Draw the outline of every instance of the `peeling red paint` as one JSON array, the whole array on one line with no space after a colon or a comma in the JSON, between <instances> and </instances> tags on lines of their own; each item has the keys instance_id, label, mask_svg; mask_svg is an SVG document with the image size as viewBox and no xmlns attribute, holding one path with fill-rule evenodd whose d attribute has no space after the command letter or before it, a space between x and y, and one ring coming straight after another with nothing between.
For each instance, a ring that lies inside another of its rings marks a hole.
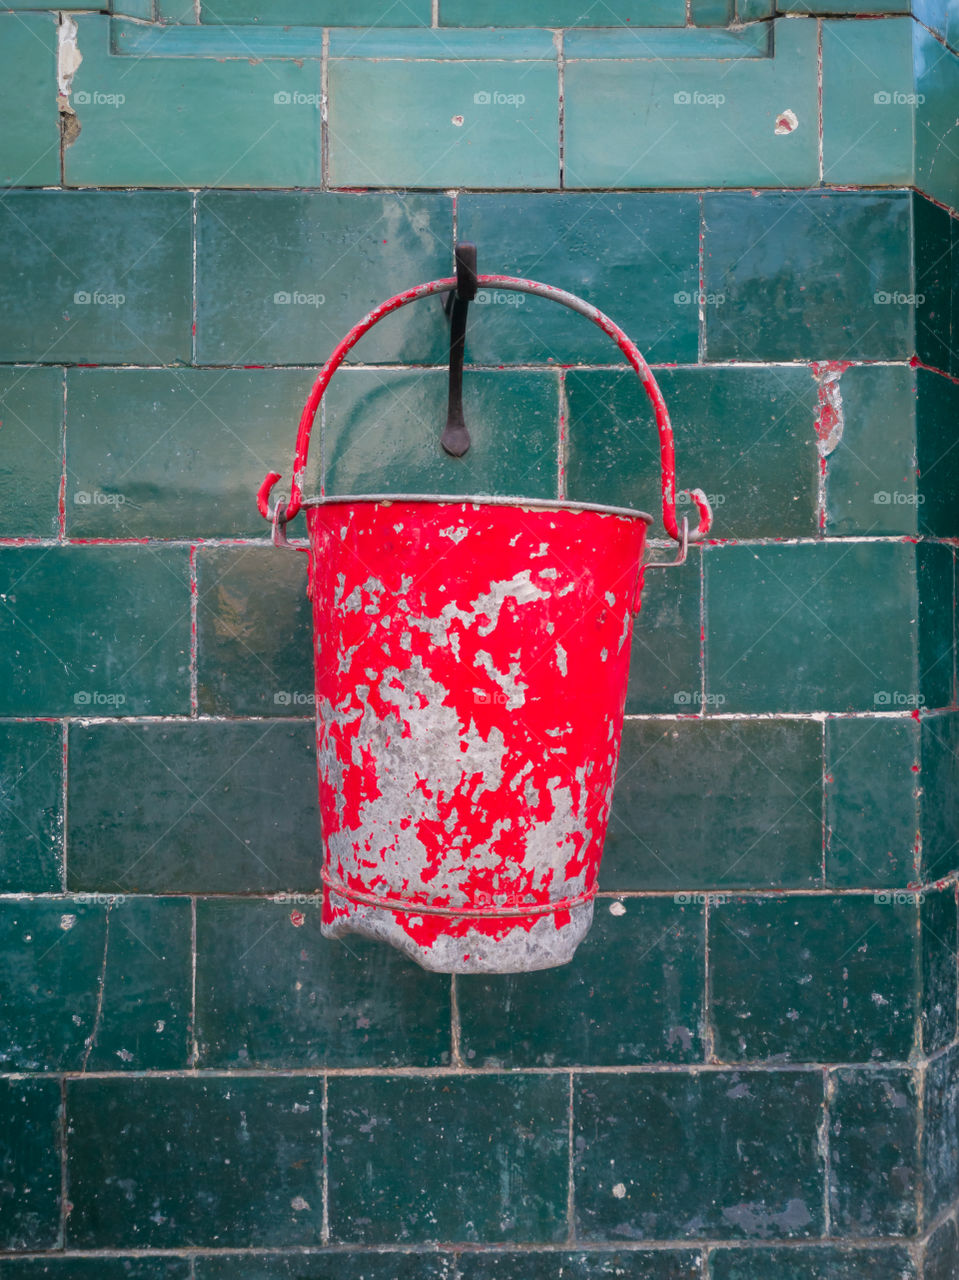
<instances>
[{"instance_id":1,"label":"peeling red paint","mask_svg":"<svg viewBox=\"0 0 959 1280\"><path fill-rule=\"evenodd\" d=\"M303 913L297 910L293 910L290 914L290 921L294 927L300 927L304 924L305 920Z\"/></svg>"}]
</instances>

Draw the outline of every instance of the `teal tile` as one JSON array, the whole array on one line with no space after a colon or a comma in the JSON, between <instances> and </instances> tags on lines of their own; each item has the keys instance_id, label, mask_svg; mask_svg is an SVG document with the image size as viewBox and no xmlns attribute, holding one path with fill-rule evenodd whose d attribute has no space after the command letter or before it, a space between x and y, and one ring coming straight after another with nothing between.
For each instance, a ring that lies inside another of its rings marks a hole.
<instances>
[{"instance_id":1,"label":"teal tile","mask_svg":"<svg viewBox=\"0 0 959 1280\"><path fill-rule=\"evenodd\" d=\"M725 296L724 307L706 307L706 347L709 360L889 359L910 356L915 345L912 306L891 299L912 295L910 193L831 192L824 194L776 193L706 193L705 197L705 293Z\"/></svg>"},{"instance_id":2,"label":"teal tile","mask_svg":"<svg viewBox=\"0 0 959 1280\"><path fill-rule=\"evenodd\" d=\"M298 370L227 370L205 369L123 370L107 369L70 370L67 383L67 455L66 530L69 537L268 537L269 527L256 511L256 491L269 469L289 476L298 419L312 382L312 374ZM305 536L303 521L289 530L291 535Z\"/></svg>"},{"instance_id":3,"label":"teal tile","mask_svg":"<svg viewBox=\"0 0 959 1280\"><path fill-rule=\"evenodd\" d=\"M779 0L777 7L780 12L795 14L815 14L822 13L854 15L882 15L908 12L911 0L834 0Z\"/></svg>"},{"instance_id":4,"label":"teal tile","mask_svg":"<svg viewBox=\"0 0 959 1280\"><path fill-rule=\"evenodd\" d=\"M701 1257L696 1251L665 1249L652 1250L632 1249L619 1251L605 1250L589 1252L508 1252L462 1253L459 1259L459 1280L598 1280L615 1277L625 1280L700 1280L703 1274Z\"/></svg>"},{"instance_id":5,"label":"teal tile","mask_svg":"<svg viewBox=\"0 0 959 1280\"><path fill-rule=\"evenodd\" d=\"M279 894L273 901L201 900L197 908L197 1033L200 1067L353 1067L438 1066L448 1064L450 1055L450 986L445 976L427 973L392 949L366 939L330 940L320 936L321 895Z\"/></svg>"},{"instance_id":6,"label":"teal tile","mask_svg":"<svg viewBox=\"0 0 959 1280\"><path fill-rule=\"evenodd\" d=\"M0 580L3 584L0 617L0 713L7 715L100 715L172 714L189 711L190 606L187 551L180 549L136 547L78 547L0 548Z\"/></svg>"},{"instance_id":7,"label":"teal tile","mask_svg":"<svg viewBox=\"0 0 959 1280\"><path fill-rule=\"evenodd\" d=\"M525 187L559 186L559 98L557 66L552 62L379 61L333 59L329 71L329 150L330 182L336 186L447 188L456 186Z\"/></svg>"},{"instance_id":8,"label":"teal tile","mask_svg":"<svg viewBox=\"0 0 959 1280\"><path fill-rule=\"evenodd\" d=\"M421 1078L377 1076L331 1077L328 1083L329 1148L328 1161L330 1233L333 1241L403 1244L441 1240L493 1243L549 1242L566 1240L569 1098L569 1080L563 1075L490 1075Z\"/></svg>"},{"instance_id":9,"label":"teal tile","mask_svg":"<svg viewBox=\"0 0 959 1280\"><path fill-rule=\"evenodd\" d=\"M200 195L197 216L197 351L199 363L272 364L316 364L325 359L348 330L373 306L408 286L449 275L452 268L452 202L439 194L370 194L322 192L225 192ZM428 298L386 318L356 349L355 358L362 362L443 362L448 354L448 331L440 301Z\"/></svg>"},{"instance_id":10,"label":"teal tile","mask_svg":"<svg viewBox=\"0 0 959 1280\"><path fill-rule=\"evenodd\" d=\"M302 23L323 26L381 25L393 27L429 26L431 19L430 0L403 0L402 4L385 6L378 0L217 0L212 4L201 0L201 22L230 24L249 23L265 23L283 25Z\"/></svg>"},{"instance_id":11,"label":"teal tile","mask_svg":"<svg viewBox=\"0 0 959 1280\"><path fill-rule=\"evenodd\" d=\"M755 22L772 16L776 5L775 0L737 0L737 11L740 22Z\"/></svg>"},{"instance_id":12,"label":"teal tile","mask_svg":"<svg viewBox=\"0 0 959 1280\"><path fill-rule=\"evenodd\" d=\"M1 1058L5 1070L135 1070L184 1068L189 1064L188 1028L191 1006L191 909L187 899L110 899L102 894L47 901L11 901L0 903L0 929L6 961L7 997L0 1015Z\"/></svg>"},{"instance_id":13,"label":"teal tile","mask_svg":"<svg viewBox=\"0 0 959 1280\"><path fill-rule=\"evenodd\" d=\"M533 278L551 283L585 298L617 321L652 362L696 361L698 349L697 306L675 302L676 297L692 298L698 291L699 207L695 194L651 193L590 193L466 194L457 199L458 236L477 243L480 272ZM552 301L524 295L484 291L488 302L470 308L466 358L479 363L621 363L622 357L615 345L597 326Z\"/></svg>"},{"instance_id":14,"label":"teal tile","mask_svg":"<svg viewBox=\"0 0 959 1280\"><path fill-rule=\"evenodd\" d=\"M945 210L915 192L913 201L916 314L916 348L918 356L924 363L949 372L952 365L952 320L951 309L953 301L953 217Z\"/></svg>"},{"instance_id":15,"label":"teal tile","mask_svg":"<svg viewBox=\"0 0 959 1280\"><path fill-rule=\"evenodd\" d=\"M905 17L880 22L825 21L822 28L822 52L823 180L830 184L911 185L913 172L913 118L916 110L912 47L912 19Z\"/></svg>"},{"instance_id":16,"label":"teal tile","mask_svg":"<svg viewBox=\"0 0 959 1280\"><path fill-rule=\"evenodd\" d=\"M955 425L959 411L959 385L942 376L921 369L916 371L918 382L917 418L919 494L922 500L918 506L918 532L932 537L955 537L959 526L956 514L955 495L959 486L959 449L956 436Z\"/></svg>"},{"instance_id":17,"label":"teal tile","mask_svg":"<svg viewBox=\"0 0 959 1280\"><path fill-rule=\"evenodd\" d=\"M924 1120L921 1148L925 1226L933 1222L955 1201L955 1189L959 1179L959 1047L953 1046L929 1063L925 1073L923 1103Z\"/></svg>"},{"instance_id":18,"label":"teal tile","mask_svg":"<svg viewBox=\"0 0 959 1280\"><path fill-rule=\"evenodd\" d=\"M82 15L78 20L78 44L84 58L73 79L71 103L81 126L76 140L65 151L65 181L72 186L112 185L178 187L281 187L318 185L322 177L320 109L322 95L319 58L261 60L249 55L230 59L124 58L111 50L111 20L103 15Z\"/></svg>"},{"instance_id":19,"label":"teal tile","mask_svg":"<svg viewBox=\"0 0 959 1280\"><path fill-rule=\"evenodd\" d=\"M39 186L58 184L60 176L60 135L56 93L58 27L56 13L0 13L0 109L5 125L0 144L0 186ZM18 7L5 4L6 9Z\"/></svg>"},{"instance_id":20,"label":"teal tile","mask_svg":"<svg viewBox=\"0 0 959 1280\"><path fill-rule=\"evenodd\" d=\"M577 1064L618 1065L646 1062L701 1062L702 995L705 969L704 914L702 906L677 904L669 898L629 899L623 902L597 898L592 928L571 962L559 968L528 974L501 976L462 976L458 981L462 1054L468 1066L554 1067ZM615 1019L603 1016L603 1010L616 1009Z\"/></svg>"},{"instance_id":21,"label":"teal tile","mask_svg":"<svg viewBox=\"0 0 959 1280\"><path fill-rule=\"evenodd\" d=\"M69 882L71 889L113 892L245 892L298 888L311 893L319 884L319 845L313 727L311 723L204 721L184 724L80 725L71 727L68 807L70 837Z\"/></svg>"},{"instance_id":22,"label":"teal tile","mask_svg":"<svg viewBox=\"0 0 959 1280\"><path fill-rule=\"evenodd\" d=\"M775 187L812 185L818 181L818 85L817 34L813 23L781 22L776 25L774 57L739 60L732 76L728 59L633 59L620 61L567 60L565 72L565 185L574 188L611 187Z\"/></svg>"},{"instance_id":23,"label":"teal tile","mask_svg":"<svg viewBox=\"0 0 959 1280\"><path fill-rule=\"evenodd\" d=\"M56 892L61 886L61 871L63 854L62 805L63 754L61 727L55 723L0 723L0 892Z\"/></svg>"},{"instance_id":24,"label":"teal tile","mask_svg":"<svg viewBox=\"0 0 959 1280\"><path fill-rule=\"evenodd\" d=\"M519 6L509 0L487 0L482 10L484 23L491 26L540 25L548 27L609 26L627 24L638 26L684 26L686 19L685 0L626 0L611 4L603 0L598 4L585 0L526 0ZM440 26L474 26L476 21L476 8L467 0L440 0Z\"/></svg>"},{"instance_id":25,"label":"teal tile","mask_svg":"<svg viewBox=\"0 0 959 1280\"><path fill-rule=\"evenodd\" d=\"M954 48L959 44L959 5L956 0L912 0L912 9L915 17L938 33Z\"/></svg>"},{"instance_id":26,"label":"teal tile","mask_svg":"<svg viewBox=\"0 0 959 1280\"><path fill-rule=\"evenodd\" d=\"M329 57L336 59L402 59L458 61L555 61L557 56L553 30L533 28L519 29L498 24L495 28L490 26L468 29L442 28L395 29L373 26L355 26L332 28L329 33Z\"/></svg>"},{"instance_id":27,"label":"teal tile","mask_svg":"<svg viewBox=\"0 0 959 1280\"><path fill-rule=\"evenodd\" d=\"M732 898L713 907L710 914L710 1005L716 1057L724 1061L843 1062L907 1059L913 1047L916 1002L903 975L914 972L917 913L917 894L888 892L865 896L769 898Z\"/></svg>"},{"instance_id":28,"label":"teal tile","mask_svg":"<svg viewBox=\"0 0 959 1280\"><path fill-rule=\"evenodd\" d=\"M620 27L606 26L567 29L563 35L564 56L569 60L612 59L616 61L661 58L731 59L766 58L770 56L770 28L757 25L723 28L702 26L696 27Z\"/></svg>"},{"instance_id":29,"label":"teal tile","mask_svg":"<svg viewBox=\"0 0 959 1280\"><path fill-rule=\"evenodd\" d=\"M690 13L693 23L702 26L726 26L735 20L735 5L734 0L691 0Z\"/></svg>"},{"instance_id":30,"label":"teal tile","mask_svg":"<svg viewBox=\"0 0 959 1280\"><path fill-rule=\"evenodd\" d=\"M922 1048L927 1055L935 1052L955 1039L957 1030L957 908L955 886L949 885L943 889L926 888L923 892L923 901L920 907L920 953L921 971L920 1014L922 1026Z\"/></svg>"},{"instance_id":31,"label":"teal tile","mask_svg":"<svg viewBox=\"0 0 959 1280\"><path fill-rule=\"evenodd\" d=\"M919 605L919 649L918 656L920 699L925 707L943 707L953 703L955 652L955 609L954 588L955 568L953 547L939 543L922 542L916 549L917 582Z\"/></svg>"},{"instance_id":32,"label":"teal tile","mask_svg":"<svg viewBox=\"0 0 959 1280\"><path fill-rule=\"evenodd\" d=\"M155 364L190 360L191 339L191 196L188 192L20 191L8 193L0 204L0 359L11 361L105 362Z\"/></svg>"},{"instance_id":33,"label":"teal tile","mask_svg":"<svg viewBox=\"0 0 959 1280\"><path fill-rule=\"evenodd\" d=\"M587 1240L709 1238L798 1238L819 1235L823 1228L823 1161L816 1142L823 1100L822 1077L812 1073L712 1071L696 1073L590 1074L574 1082L574 1167L577 1234Z\"/></svg>"},{"instance_id":34,"label":"teal tile","mask_svg":"<svg viewBox=\"0 0 959 1280\"><path fill-rule=\"evenodd\" d=\"M0 1242L5 1250L50 1249L56 1246L59 1230L59 1200L61 1181L59 1142L60 1114L60 1085L59 1081L34 1078L5 1079L0 1086L0 1171L4 1188L4 1210L0 1225Z\"/></svg>"},{"instance_id":35,"label":"teal tile","mask_svg":"<svg viewBox=\"0 0 959 1280\"><path fill-rule=\"evenodd\" d=\"M302 1280L307 1266L310 1280L454 1280L456 1273L452 1254L416 1253L318 1250L305 1252L300 1250L293 1256L262 1254L239 1254L203 1257L197 1256L195 1262L195 1280Z\"/></svg>"},{"instance_id":36,"label":"teal tile","mask_svg":"<svg viewBox=\"0 0 959 1280\"><path fill-rule=\"evenodd\" d=\"M56 534L58 525L58 502L62 465L63 373L55 368L16 368L0 370L0 439L3 445L3 459L0 465L0 537L49 537Z\"/></svg>"},{"instance_id":37,"label":"teal tile","mask_svg":"<svg viewBox=\"0 0 959 1280\"><path fill-rule=\"evenodd\" d=\"M556 498L558 480L559 376L551 372L465 371L463 393L464 416L473 442L463 458L451 458L439 444L447 413L448 371L381 371L347 370L332 382L327 398L323 431L326 493L381 493L503 494L536 498ZM312 483L304 487L305 494L316 494L319 468L315 454L311 468Z\"/></svg>"},{"instance_id":38,"label":"teal tile","mask_svg":"<svg viewBox=\"0 0 959 1280\"><path fill-rule=\"evenodd\" d=\"M313 717L314 687L312 608L307 597L307 555L272 548L246 547L201 547L197 553L198 610L197 615L198 683L199 708L203 714Z\"/></svg>"},{"instance_id":39,"label":"teal tile","mask_svg":"<svg viewBox=\"0 0 959 1280\"><path fill-rule=\"evenodd\" d=\"M959 715L953 712L940 715L923 717L921 723L922 792L921 797L922 866L921 880L926 883L943 879L959 866L959 737Z\"/></svg>"},{"instance_id":40,"label":"teal tile","mask_svg":"<svg viewBox=\"0 0 959 1280\"><path fill-rule=\"evenodd\" d=\"M153 56L169 59L192 58L246 58L255 60L292 58L320 59L323 52L324 28L298 25L273 26L233 25L197 25L192 0L166 0L172 9L177 3L183 7L183 22L160 21L156 23L133 23L114 21L111 25L111 46L118 55Z\"/></svg>"},{"instance_id":41,"label":"teal tile","mask_svg":"<svg viewBox=\"0 0 959 1280\"><path fill-rule=\"evenodd\" d=\"M711 1254L712 1280L767 1280L774 1275L777 1280L917 1280L915 1264L905 1245L873 1248L830 1244L797 1248L717 1249Z\"/></svg>"},{"instance_id":42,"label":"teal tile","mask_svg":"<svg viewBox=\"0 0 959 1280\"><path fill-rule=\"evenodd\" d=\"M830 1072L828 1109L829 1123L829 1197L833 1235L866 1238L881 1236L911 1236L918 1230L919 1138L919 1107L916 1074L910 1069L859 1070L848 1068Z\"/></svg>"},{"instance_id":43,"label":"teal tile","mask_svg":"<svg viewBox=\"0 0 959 1280\"><path fill-rule=\"evenodd\" d=\"M853 719L833 719L826 722L826 878L828 885L842 888L901 887L918 879L916 848L919 786L919 724L913 719Z\"/></svg>"},{"instance_id":44,"label":"teal tile","mask_svg":"<svg viewBox=\"0 0 959 1280\"><path fill-rule=\"evenodd\" d=\"M923 1258L924 1280L952 1280L959 1271L959 1227L955 1218L949 1218L935 1230L926 1245Z\"/></svg>"},{"instance_id":45,"label":"teal tile","mask_svg":"<svg viewBox=\"0 0 959 1280\"><path fill-rule=\"evenodd\" d=\"M48 1255L40 1257L0 1260L0 1280L191 1280L189 1259L168 1256L156 1258L130 1257L126 1258L97 1256L87 1257L76 1255Z\"/></svg>"},{"instance_id":46,"label":"teal tile","mask_svg":"<svg viewBox=\"0 0 959 1280\"><path fill-rule=\"evenodd\" d=\"M67 1226L68 1245L116 1249L127 1247L302 1245L319 1243L322 1219L322 1084L313 1078L139 1078L71 1080L66 1084L69 1130L68 1175L72 1208Z\"/></svg>"},{"instance_id":47,"label":"teal tile","mask_svg":"<svg viewBox=\"0 0 959 1280\"><path fill-rule=\"evenodd\" d=\"M954 142L956 96L959 91L959 59L954 52L945 49L937 39L918 24L913 23L913 54L916 70L917 105L915 111L915 186L953 209L959 204L959 158L956 154Z\"/></svg>"},{"instance_id":48,"label":"teal tile","mask_svg":"<svg viewBox=\"0 0 959 1280\"><path fill-rule=\"evenodd\" d=\"M842 433L826 462L826 533L841 535L917 534L922 517L919 509L924 505L918 492L916 443L917 427L917 371L905 366L858 366L844 370L835 380L828 370L821 375L832 408L841 413Z\"/></svg>"},{"instance_id":49,"label":"teal tile","mask_svg":"<svg viewBox=\"0 0 959 1280\"><path fill-rule=\"evenodd\" d=\"M658 370L656 377L675 425L677 485L704 489L714 510L714 534L722 538L812 536L817 532L818 457L815 426L817 395L815 383L805 368L706 368ZM570 371L565 382L569 408L568 493L577 499L638 507L655 515L651 536L665 537L660 514L660 452L653 411L639 379L632 373ZM696 511L687 498L679 507L695 527Z\"/></svg>"},{"instance_id":50,"label":"teal tile","mask_svg":"<svg viewBox=\"0 0 959 1280\"><path fill-rule=\"evenodd\" d=\"M626 721L611 817L600 878L603 891L666 889L694 901L698 890L743 887L807 887L820 882L822 855L822 746L820 725L811 722L706 720Z\"/></svg>"},{"instance_id":51,"label":"teal tile","mask_svg":"<svg viewBox=\"0 0 959 1280\"><path fill-rule=\"evenodd\" d=\"M776 546L707 547L705 555L707 696L725 699L724 710L741 712L900 709L918 705L917 673L916 549L909 543L819 544Z\"/></svg>"},{"instance_id":52,"label":"teal tile","mask_svg":"<svg viewBox=\"0 0 959 1280\"><path fill-rule=\"evenodd\" d=\"M646 573L640 611L634 620L626 708L627 714L671 714L698 709L702 683L701 660L701 552L692 547L685 566L673 572L652 570Z\"/></svg>"}]
</instances>

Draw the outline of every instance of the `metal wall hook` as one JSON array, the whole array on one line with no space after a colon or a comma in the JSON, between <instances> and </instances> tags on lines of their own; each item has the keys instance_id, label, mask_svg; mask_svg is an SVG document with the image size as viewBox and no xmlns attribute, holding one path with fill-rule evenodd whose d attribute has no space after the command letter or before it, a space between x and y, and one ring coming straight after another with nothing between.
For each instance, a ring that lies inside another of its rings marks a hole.
<instances>
[{"instance_id":1,"label":"metal wall hook","mask_svg":"<svg viewBox=\"0 0 959 1280\"><path fill-rule=\"evenodd\" d=\"M450 327L449 386L447 421L441 439L442 448L452 457L463 457L470 447L471 441L463 414L462 391L466 328L469 303L475 298L477 290L477 250L475 244L464 242L456 244L455 252L457 288L449 294L447 303Z\"/></svg>"}]
</instances>

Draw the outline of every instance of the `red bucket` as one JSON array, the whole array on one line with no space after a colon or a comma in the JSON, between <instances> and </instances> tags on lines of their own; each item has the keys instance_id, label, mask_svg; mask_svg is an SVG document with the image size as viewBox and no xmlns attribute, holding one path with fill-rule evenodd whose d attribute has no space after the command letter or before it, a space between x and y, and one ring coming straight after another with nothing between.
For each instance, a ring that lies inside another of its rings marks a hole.
<instances>
[{"instance_id":1,"label":"red bucket","mask_svg":"<svg viewBox=\"0 0 959 1280\"><path fill-rule=\"evenodd\" d=\"M324 852L322 930L331 937L354 931L390 942L429 969L447 972L512 972L550 967L568 961L590 926L617 765L627 684L633 616L639 605L648 514L563 501L395 495L302 498L300 486L314 413L327 383L348 349L392 305L384 304L347 335L325 368L304 411L290 503L269 511L272 472L260 492L260 509L273 520L275 541L285 543L283 526L302 505L307 511L315 638L318 765ZM664 440L664 518L685 549L686 529L677 529ZM437 281L389 301L399 305L457 282ZM481 287L527 287L533 282L479 276ZM701 513L699 537L708 529L708 508L698 491L693 494Z\"/></svg>"}]
</instances>

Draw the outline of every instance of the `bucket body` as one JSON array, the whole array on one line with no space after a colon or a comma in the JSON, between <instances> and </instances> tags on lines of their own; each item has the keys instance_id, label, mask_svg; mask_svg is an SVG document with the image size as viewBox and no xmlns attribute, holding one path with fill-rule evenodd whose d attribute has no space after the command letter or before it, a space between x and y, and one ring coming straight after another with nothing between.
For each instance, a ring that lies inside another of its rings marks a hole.
<instances>
[{"instance_id":1,"label":"bucket body","mask_svg":"<svg viewBox=\"0 0 959 1280\"><path fill-rule=\"evenodd\" d=\"M354 931L392 943L428 969L447 972L515 972L566 963L589 927L619 753L639 570L649 516L556 503L528 504L484 499L349 499L307 506L314 626L319 793L324 845L322 931L331 937Z\"/></svg>"}]
</instances>

